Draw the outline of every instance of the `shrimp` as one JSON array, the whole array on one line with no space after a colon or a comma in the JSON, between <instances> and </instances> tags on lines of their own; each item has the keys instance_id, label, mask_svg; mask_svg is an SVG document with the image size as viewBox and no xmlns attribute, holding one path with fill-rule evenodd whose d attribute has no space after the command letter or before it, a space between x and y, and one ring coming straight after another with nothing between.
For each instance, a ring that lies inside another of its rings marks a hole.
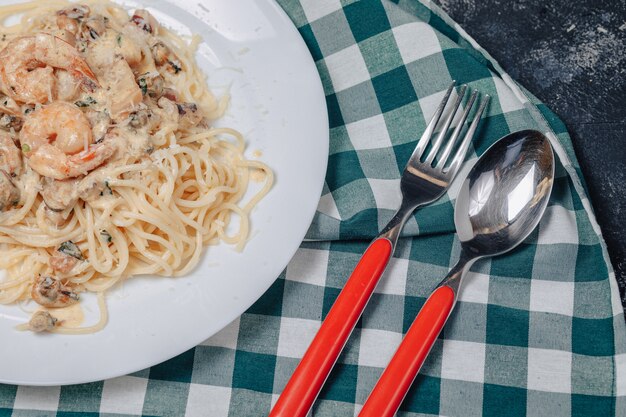
<instances>
[{"instance_id":1,"label":"shrimp","mask_svg":"<svg viewBox=\"0 0 626 417\"><path fill-rule=\"evenodd\" d=\"M76 190L78 182L78 179L71 179L60 181L49 178L45 178L42 182L42 186L40 193L48 209L59 212L74 206L78 199Z\"/></svg>"},{"instance_id":2,"label":"shrimp","mask_svg":"<svg viewBox=\"0 0 626 417\"><path fill-rule=\"evenodd\" d=\"M111 65L108 80L108 84L112 90L118 92L111 98L110 107L112 116L114 120L119 120L125 118L131 110L139 104L143 98L141 90L135 81L134 75L127 62L122 58L117 60Z\"/></svg>"},{"instance_id":3,"label":"shrimp","mask_svg":"<svg viewBox=\"0 0 626 417\"><path fill-rule=\"evenodd\" d=\"M134 69L138 69L137 66L141 63L144 58L144 53L142 50L142 45L138 42L133 41L132 36L129 36L129 32L123 29L123 32L117 34L114 39L116 52L122 55L129 65Z\"/></svg>"},{"instance_id":4,"label":"shrimp","mask_svg":"<svg viewBox=\"0 0 626 417\"><path fill-rule=\"evenodd\" d=\"M60 253L56 253L49 258L49 264L53 271L61 273L67 273L79 262L76 258Z\"/></svg>"},{"instance_id":5,"label":"shrimp","mask_svg":"<svg viewBox=\"0 0 626 417\"><path fill-rule=\"evenodd\" d=\"M108 98L107 105L110 114L114 121L118 122L126 118L129 112L141 102L143 98L142 91L135 80L135 76L130 66L123 56L115 54L115 50L111 48L108 40L111 36L106 36L93 44L87 52L87 60L97 73L100 78L103 88L117 92Z\"/></svg>"},{"instance_id":6,"label":"shrimp","mask_svg":"<svg viewBox=\"0 0 626 417\"><path fill-rule=\"evenodd\" d=\"M74 78L69 72L60 70L56 74L56 96L58 100L72 102L79 95L80 91L80 86L76 83Z\"/></svg>"},{"instance_id":7,"label":"shrimp","mask_svg":"<svg viewBox=\"0 0 626 417\"><path fill-rule=\"evenodd\" d=\"M99 85L96 77L86 62L72 46L58 37L44 33L39 33L32 36L26 36L17 38L8 43L0 53L0 79L3 91L16 101L24 103L45 103L52 99L56 77L53 69L61 69L67 71L88 90L93 90Z\"/></svg>"},{"instance_id":8,"label":"shrimp","mask_svg":"<svg viewBox=\"0 0 626 417\"><path fill-rule=\"evenodd\" d=\"M71 287L62 284L60 280L49 276L41 276L40 274L33 284L31 291L31 296L33 300L44 307L53 308L59 308L71 305L77 302L79 298L78 294L71 289Z\"/></svg>"},{"instance_id":9,"label":"shrimp","mask_svg":"<svg viewBox=\"0 0 626 417\"><path fill-rule=\"evenodd\" d=\"M0 131L0 170L4 171L12 177L19 175L22 169L22 157L20 149L16 145L12 137L8 132Z\"/></svg>"},{"instance_id":10,"label":"shrimp","mask_svg":"<svg viewBox=\"0 0 626 417\"><path fill-rule=\"evenodd\" d=\"M26 117L24 125L19 137L24 148L30 147L30 151L34 152L41 144L54 142L55 146L66 153L71 154L79 152L94 141L89 122L82 111L77 106L64 102L54 102L31 113Z\"/></svg>"},{"instance_id":11,"label":"shrimp","mask_svg":"<svg viewBox=\"0 0 626 417\"><path fill-rule=\"evenodd\" d=\"M62 102L54 102L31 113L26 117L20 135L22 149L30 167L43 176L60 180L77 177L85 174L101 165L117 151L116 142L105 139L101 142L94 145L92 131L89 122L81 110L73 104Z\"/></svg>"}]
</instances>

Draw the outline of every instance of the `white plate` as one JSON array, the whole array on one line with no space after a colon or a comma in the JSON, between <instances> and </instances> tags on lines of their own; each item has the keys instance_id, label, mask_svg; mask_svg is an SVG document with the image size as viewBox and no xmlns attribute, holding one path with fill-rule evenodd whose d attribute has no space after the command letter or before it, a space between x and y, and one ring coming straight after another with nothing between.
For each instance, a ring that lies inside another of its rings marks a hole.
<instances>
[{"instance_id":1,"label":"white plate","mask_svg":"<svg viewBox=\"0 0 626 417\"><path fill-rule=\"evenodd\" d=\"M199 267L190 276L179 278L135 277L107 295L110 320L104 331L86 336L40 335L13 330L15 325L26 320L27 314L15 306L1 306L0 314L0 383L39 385L74 384L104 379L130 373L164 361L193 347L217 332L240 315L262 295L285 267L302 240L311 221L322 189L328 154L328 123L323 90L315 65L301 37L282 9L271 0L239 0L235 2L220 0L127 1L120 2L130 7L144 5L162 22L183 34L198 33L205 39L198 53L199 63L208 75L210 86L217 92L230 91L232 100L228 115L219 123L240 129L249 141L248 154L260 149L264 161L272 167L276 175L276 185L252 214L252 239L241 254L228 246L209 247ZM93 297L86 297L87 320L94 321L98 315Z\"/></svg>"}]
</instances>

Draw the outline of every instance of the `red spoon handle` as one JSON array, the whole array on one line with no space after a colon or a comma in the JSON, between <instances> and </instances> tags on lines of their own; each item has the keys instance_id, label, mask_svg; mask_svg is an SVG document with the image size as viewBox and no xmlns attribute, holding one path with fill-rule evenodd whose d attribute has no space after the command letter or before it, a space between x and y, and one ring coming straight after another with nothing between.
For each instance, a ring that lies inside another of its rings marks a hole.
<instances>
[{"instance_id":1,"label":"red spoon handle","mask_svg":"<svg viewBox=\"0 0 626 417\"><path fill-rule=\"evenodd\" d=\"M409 388L413 382L439 334L444 326L455 303L455 293L449 286L442 286L433 292L424 305L386 368L360 412L359 417L391 417L395 415Z\"/></svg>"},{"instance_id":2,"label":"red spoon handle","mask_svg":"<svg viewBox=\"0 0 626 417\"><path fill-rule=\"evenodd\" d=\"M371 243L359 262L331 308L316 335L269 415L271 417L305 417L315 400L372 294L392 254L392 244L387 238L379 238Z\"/></svg>"}]
</instances>

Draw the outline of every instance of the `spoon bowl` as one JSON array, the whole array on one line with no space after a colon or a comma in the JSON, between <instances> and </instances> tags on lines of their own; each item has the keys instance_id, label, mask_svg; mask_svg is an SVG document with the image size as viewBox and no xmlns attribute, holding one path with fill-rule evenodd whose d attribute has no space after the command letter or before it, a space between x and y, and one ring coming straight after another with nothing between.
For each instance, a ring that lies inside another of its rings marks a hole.
<instances>
[{"instance_id":1,"label":"spoon bowl","mask_svg":"<svg viewBox=\"0 0 626 417\"><path fill-rule=\"evenodd\" d=\"M507 136L493 144L476 163L469 173L460 190L455 207L455 223L458 236L467 255L473 257L493 256L509 251L521 243L535 228L540 220L548 202L554 176L554 155L548 140L542 133L532 130L524 130Z\"/></svg>"}]
</instances>

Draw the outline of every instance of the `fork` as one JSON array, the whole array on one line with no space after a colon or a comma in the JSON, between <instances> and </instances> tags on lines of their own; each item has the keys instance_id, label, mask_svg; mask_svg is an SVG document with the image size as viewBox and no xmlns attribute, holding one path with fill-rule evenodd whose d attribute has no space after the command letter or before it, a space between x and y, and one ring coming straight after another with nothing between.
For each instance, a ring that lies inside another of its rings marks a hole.
<instances>
[{"instance_id":1,"label":"fork","mask_svg":"<svg viewBox=\"0 0 626 417\"><path fill-rule=\"evenodd\" d=\"M446 91L444 97L417 144L402 175L400 185L402 200L398 210L384 229L369 245L331 308L317 333L268 417L305 417L310 409L369 300L394 251L403 226L416 208L434 202L443 195L458 172L474 134L489 100L489 95L477 102L478 90L473 91L458 123L446 142L446 137L467 90L467 85L462 86L438 134L434 137L440 120L455 86L454 81ZM462 140L449 164L447 164L475 102L480 104ZM438 157L439 152L445 141L445 147Z\"/></svg>"}]
</instances>

